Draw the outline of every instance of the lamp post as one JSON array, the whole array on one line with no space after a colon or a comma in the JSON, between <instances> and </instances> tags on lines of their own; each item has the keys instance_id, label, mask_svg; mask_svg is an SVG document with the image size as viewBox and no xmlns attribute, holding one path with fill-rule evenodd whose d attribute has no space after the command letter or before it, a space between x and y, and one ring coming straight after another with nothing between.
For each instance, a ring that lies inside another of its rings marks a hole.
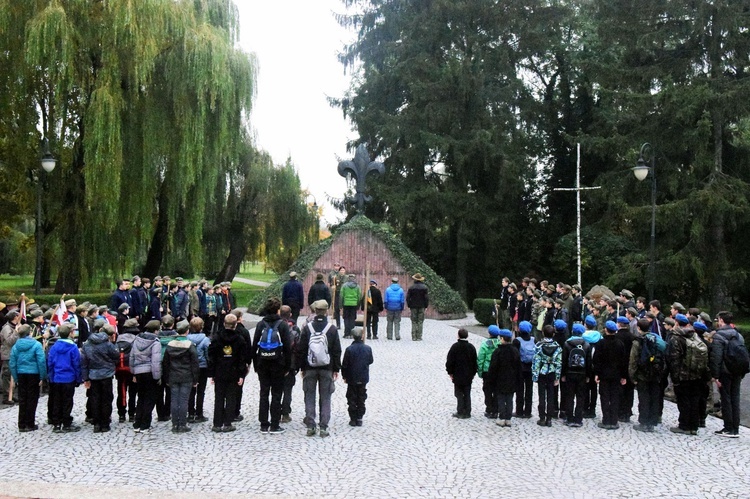
<instances>
[{"instance_id":1,"label":"lamp post","mask_svg":"<svg viewBox=\"0 0 750 499\"><path fill-rule=\"evenodd\" d=\"M43 248L44 240L42 214L43 178L44 173L40 171L37 177L37 197L36 228L35 232L36 238L36 263L34 283L35 285L35 294L39 295L41 292L42 268L43 264ZM46 137L42 141L42 155L40 161L42 169L45 173L50 173L54 170L57 161L49 150L49 143Z\"/></svg>"},{"instance_id":2,"label":"lamp post","mask_svg":"<svg viewBox=\"0 0 750 499\"><path fill-rule=\"evenodd\" d=\"M636 166L631 169L638 180L643 181L651 172L651 189L652 213L651 222L650 251L648 275L648 288L649 300L653 300L654 296L655 274L655 226L656 204L656 188L655 165L655 154L650 143L644 143L641 147ZM650 166L647 165L650 159Z\"/></svg>"}]
</instances>

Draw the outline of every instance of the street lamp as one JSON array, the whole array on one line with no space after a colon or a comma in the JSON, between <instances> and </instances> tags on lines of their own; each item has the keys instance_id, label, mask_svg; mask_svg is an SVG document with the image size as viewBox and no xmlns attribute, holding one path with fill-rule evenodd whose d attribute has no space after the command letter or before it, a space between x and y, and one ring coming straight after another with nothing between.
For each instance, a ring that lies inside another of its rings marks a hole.
<instances>
[{"instance_id":1,"label":"street lamp","mask_svg":"<svg viewBox=\"0 0 750 499\"><path fill-rule=\"evenodd\" d=\"M42 219L43 174L44 173L40 172L37 178L37 202L36 225L36 263L34 283L35 285L35 294L39 295L41 292L42 268L43 264L43 245L44 239ZM50 152L48 138L42 139L42 155L40 161L43 172L50 173L54 170L57 161Z\"/></svg>"},{"instance_id":2,"label":"street lamp","mask_svg":"<svg viewBox=\"0 0 750 499\"><path fill-rule=\"evenodd\" d=\"M651 224L650 247L650 256L648 274L648 288L649 300L653 300L654 296L655 272L655 238L656 192L655 161L655 154L650 143L644 143L640 149L639 157L635 166L632 170L637 180L642 182L651 172L652 187L651 185L652 211ZM648 164L650 159L650 167Z\"/></svg>"}]
</instances>

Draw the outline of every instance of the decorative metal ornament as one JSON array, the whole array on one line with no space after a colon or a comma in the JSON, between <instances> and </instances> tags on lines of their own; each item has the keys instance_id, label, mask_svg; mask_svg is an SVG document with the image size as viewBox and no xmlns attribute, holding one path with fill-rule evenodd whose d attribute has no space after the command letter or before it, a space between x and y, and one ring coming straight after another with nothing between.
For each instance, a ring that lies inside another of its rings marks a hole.
<instances>
[{"instance_id":1,"label":"decorative metal ornament","mask_svg":"<svg viewBox=\"0 0 750 499\"><path fill-rule=\"evenodd\" d=\"M357 213L363 213L365 204L373 199L365 193L366 187L366 180L368 173L373 172L382 175L385 171L385 166L380 162L370 161L370 157L365 144L360 144L356 150L354 160L342 161L338 163L338 173L343 177L347 178L352 175L356 182L356 192L354 197L349 197L345 200L355 203L357 208Z\"/></svg>"}]
</instances>

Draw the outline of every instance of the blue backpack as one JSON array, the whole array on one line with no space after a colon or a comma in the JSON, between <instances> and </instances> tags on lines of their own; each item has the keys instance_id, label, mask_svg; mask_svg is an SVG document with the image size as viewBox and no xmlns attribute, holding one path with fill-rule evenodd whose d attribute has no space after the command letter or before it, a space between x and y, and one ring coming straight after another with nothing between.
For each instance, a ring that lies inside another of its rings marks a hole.
<instances>
[{"instance_id":1,"label":"blue backpack","mask_svg":"<svg viewBox=\"0 0 750 499\"><path fill-rule=\"evenodd\" d=\"M265 323L265 328L261 334L261 338L258 344L258 358L260 359L272 361L278 361L282 359L283 355L283 345L278 330L281 320L278 320L272 325Z\"/></svg>"},{"instance_id":2,"label":"blue backpack","mask_svg":"<svg viewBox=\"0 0 750 499\"><path fill-rule=\"evenodd\" d=\"M536 347L534 338L531 336L529 340L525 340L519 336L517 339L520 344L520 354L521 362L527 364L531 364L534 356Z\"/></svg>"}]
</instances>

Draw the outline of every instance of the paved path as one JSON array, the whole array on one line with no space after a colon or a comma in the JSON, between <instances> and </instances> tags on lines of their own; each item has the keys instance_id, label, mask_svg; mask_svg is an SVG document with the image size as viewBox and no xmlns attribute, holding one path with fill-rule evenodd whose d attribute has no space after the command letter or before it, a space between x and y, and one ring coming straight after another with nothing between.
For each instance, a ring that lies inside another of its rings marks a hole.
<instances>
[{"instance_id":1,"label":"paved path","mask_svg":"<svg viewBox=\"0 0 750 499\"><path fill-rule=\"evenodd\" d=\"M235 281L250 285L258 286L263 287L268 287L271 283L263 281L253 280L240 277L235 277L234 280Z\"/></svg>"},{"instance_id":2,"label":"paved path","mask_svg":"<svg viewBox=\"0 0 750 499\"><path fill-rule=\"evenodd\" d=\"M750 430L741 428L741 439L725 439L711 435L722 423L709 417L708 427L695 437L676 436L662 426L654 434L640 434L627 425L615 432L596 429L596 420L585 420L584 428L572 429L555 422L552 428L538 428L535 419L515 421L512 429L501 428L481 416L481 385L473 384L474 417L462 421L449 417L455 407L452 387L444 371L445 356L456 335L455 323L427 321L424 342L409 341L409 319L404 319L402 341L371 341L375 359L368 388L368 410L363 428L348 427L343 382L336 382L330 438L307 437L301 420L303 407L300 382L296 386L292 421L283 435L260 435L255 418L258 382L250 376L243 401L244 420L233 434L213 434L208 424L194 425L190 434L173 435L169 423L157 423L150 435L136 434L129 425L114 423L112 433L93 434L90 424L77 434L53 434L46 424L37 432L19 434L15 428L17 408L0 411L0 495L31 497L226 497L234 495L273 497L476 497L558 497L562 498L665 497L747 497L750 484ZM85 399L83 388L77 391L74 415L81 422ZM674 404L666 403L664 426L675 423L677 413ZM40 425L45 420L45 398L36 417ZM209 387L206 407L213 407L213 394ZM472 334L471 341L477 346L483 339Z\"/></svg>"}]
</instances>

